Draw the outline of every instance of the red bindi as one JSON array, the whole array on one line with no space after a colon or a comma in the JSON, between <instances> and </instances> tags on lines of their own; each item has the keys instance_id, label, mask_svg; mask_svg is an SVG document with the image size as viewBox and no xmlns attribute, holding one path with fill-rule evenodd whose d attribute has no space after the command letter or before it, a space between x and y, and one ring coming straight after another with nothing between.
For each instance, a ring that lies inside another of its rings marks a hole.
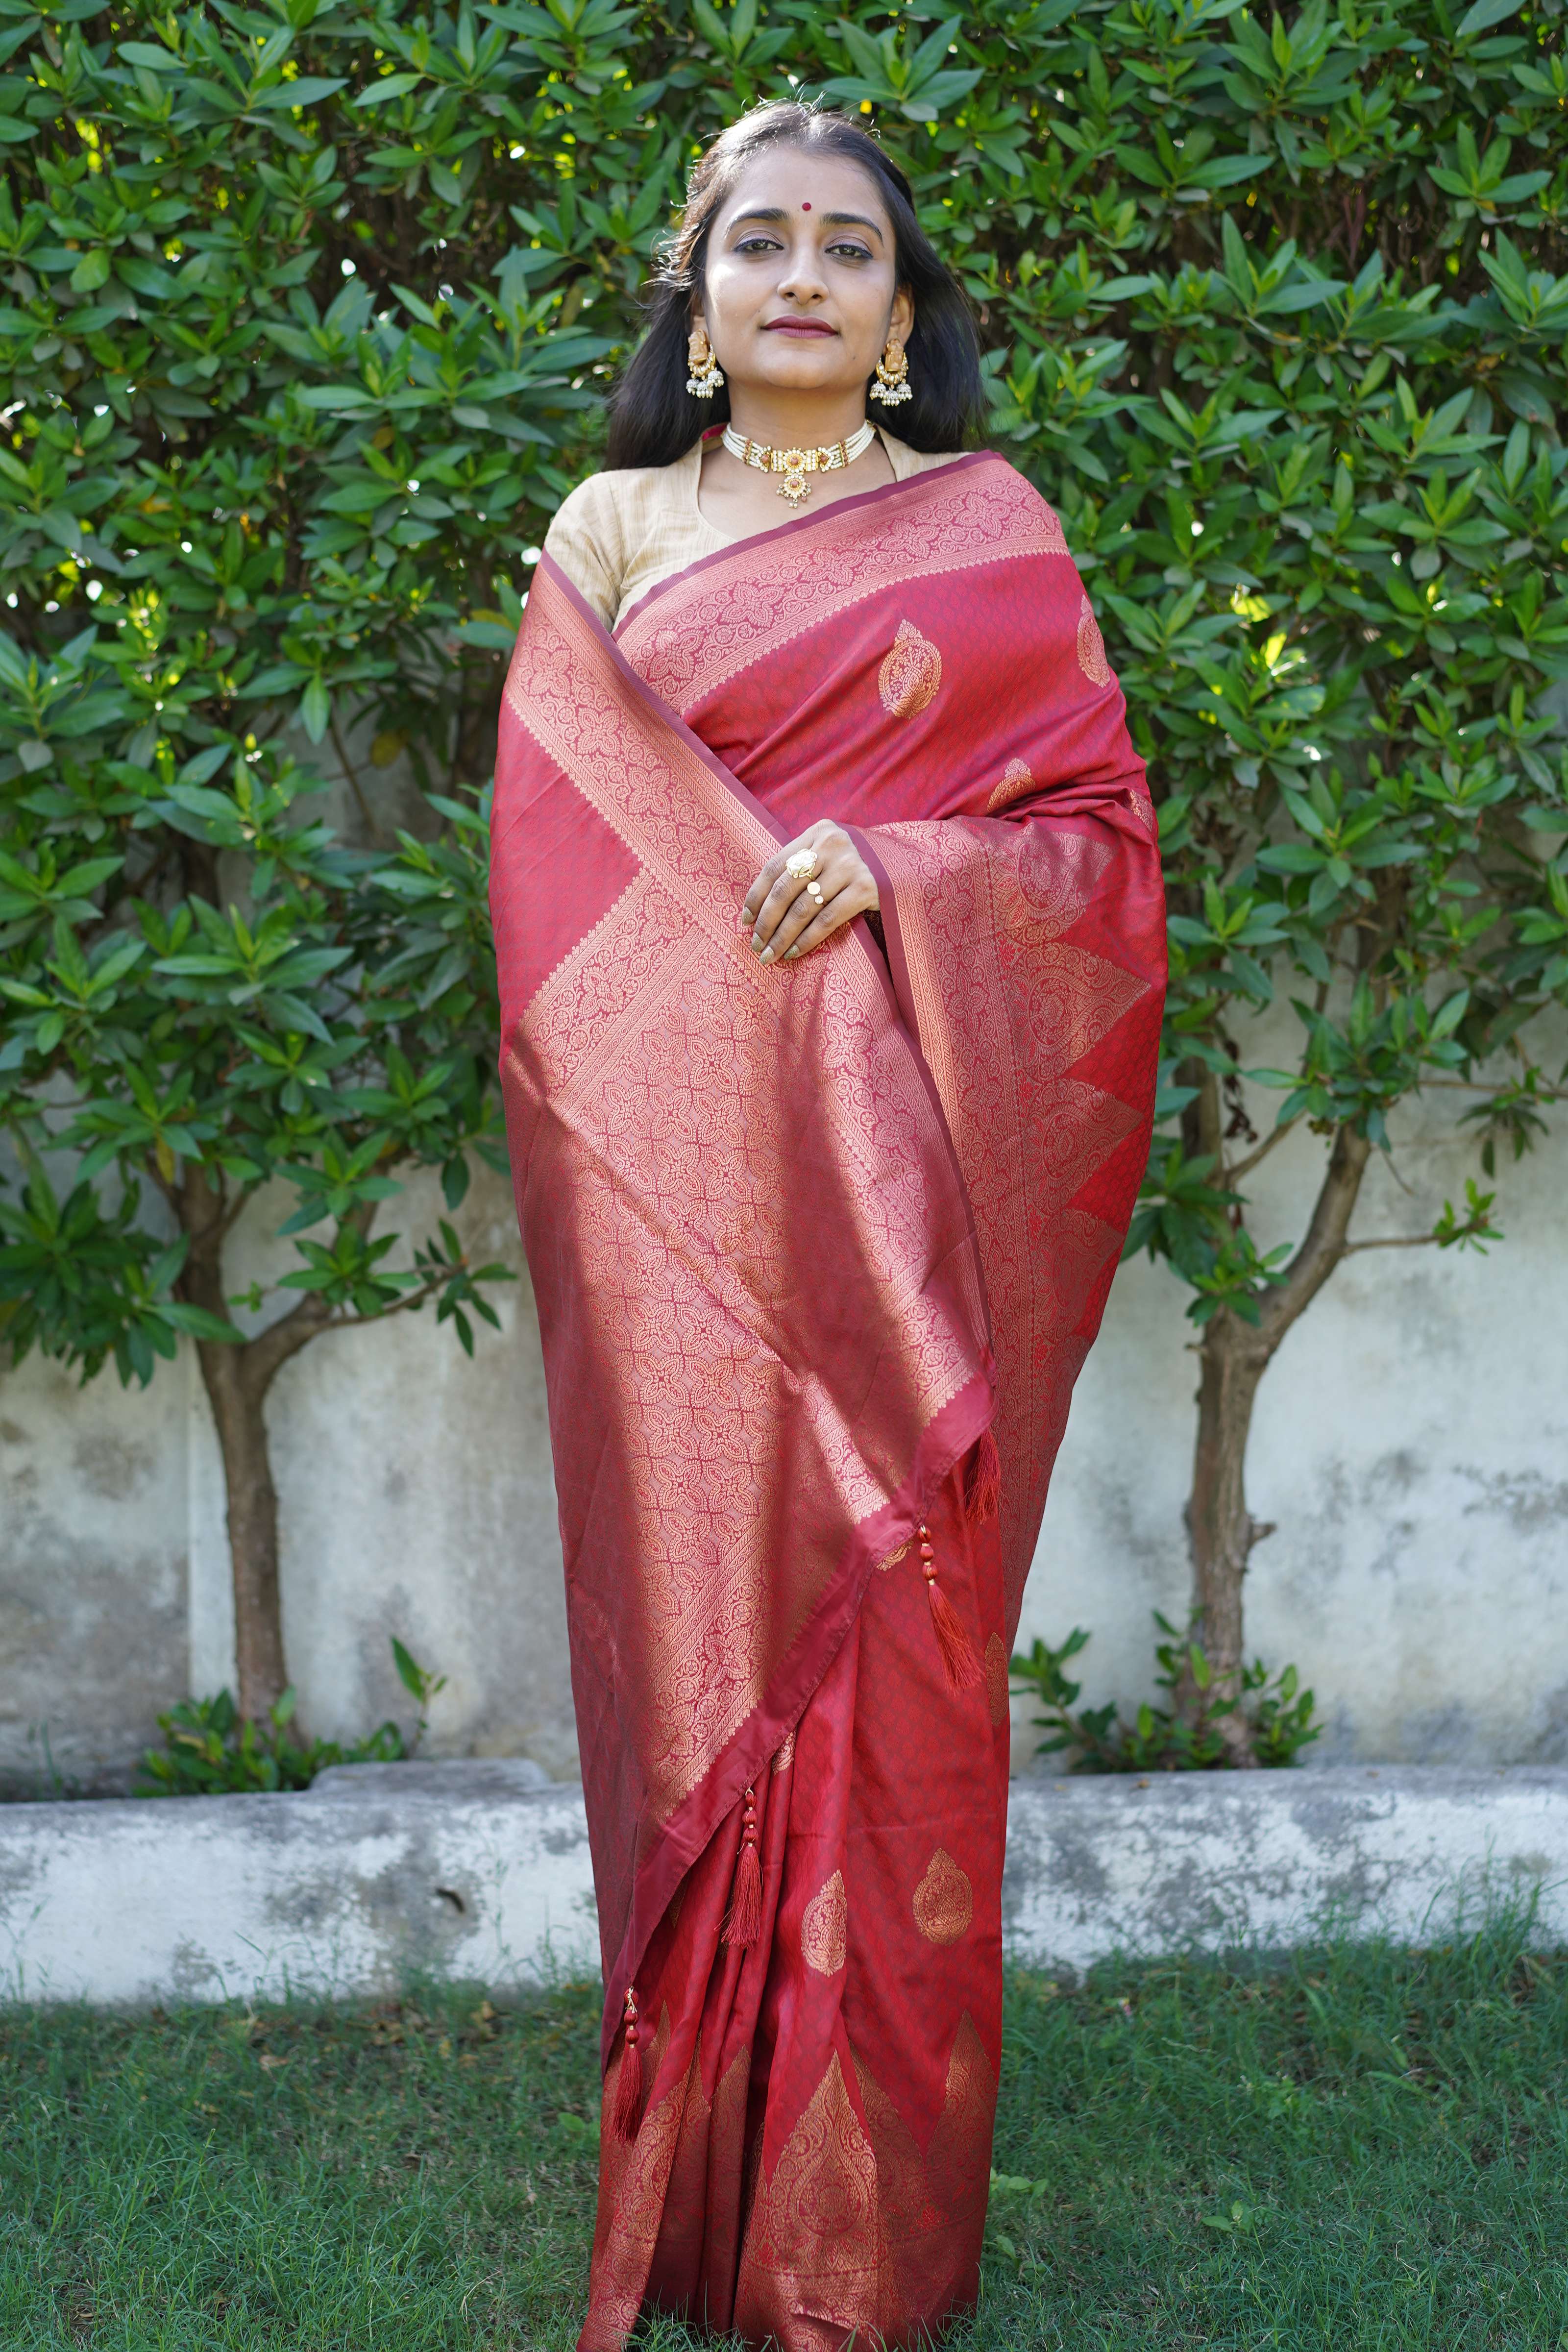
<instances>
[{"instance_id":1,"label":"red bindi","mask_svg":"<svg viewBox=\"0 0 1568 2352\"><path fill-rule=\"evenodd\" d=\"M802 207L803 211L809 212L812 208L809 201L804 202Z\"/></svg>"}]
</instances>

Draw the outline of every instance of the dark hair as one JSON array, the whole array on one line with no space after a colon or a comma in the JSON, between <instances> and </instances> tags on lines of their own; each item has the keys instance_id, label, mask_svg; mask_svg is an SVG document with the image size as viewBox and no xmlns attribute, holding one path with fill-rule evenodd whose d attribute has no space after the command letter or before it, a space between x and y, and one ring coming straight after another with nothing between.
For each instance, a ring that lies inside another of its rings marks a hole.
<instances>
[{"instance_id":1,"label":"dark hair","mask_svg":"<svg viewBox=\"0 0 1568 2352\"><path fill-rule=\"evenodd\" d=\"M760 105L724 130L701 154L689 175L686 205L646 299L647 329L612 395L607 464L613 468L668 465L682 457L704 429L730 418L727 388L702 401L686 390L692 294L701 289L708 239L714 218L752 158L772 147L789 145L829 154L859 166L876 184L894 227L896 279L910 290L915 320L908 344L911 400L888 412L889 428L915 449L929 452L959 449L983 425L985 410L975 331L965 296L918 224L909 181L868 131L837 112L789 100Z\"/></svg>"}]
</instances>

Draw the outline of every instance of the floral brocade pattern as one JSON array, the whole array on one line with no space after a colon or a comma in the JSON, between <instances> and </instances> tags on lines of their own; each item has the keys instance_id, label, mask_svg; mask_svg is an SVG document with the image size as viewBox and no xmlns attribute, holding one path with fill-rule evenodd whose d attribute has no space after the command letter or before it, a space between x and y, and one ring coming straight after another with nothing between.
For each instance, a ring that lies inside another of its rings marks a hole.
<instances>
[{"instance_id":1,"label":"floral brocade pattern","mask_svg":"<svg viewBox=\"0 0 1568 2352\"><path fill-rule=\"evenodd\" d=\"M507 688L491 866L509 1028L502 1071L518 1196L544 1345L584 1779L605 1969L606 2118L626 2059L616 2021L635 1989L645 2109L630 2147L605 2130L585 2352L619 2352L656 2311L781 2352L844 2352L848 2340L914 2352L976 2299L1000 2048L1009 1642L1071 1385L1094 1331L1146 1149L1164 931L1147 797L1113 680L1096 682L1079 579L1049 509L1000 459L966 459L739 545L649 593L613 645L548 556L539 565ZM733 917L760 864L839 793L881 881L882 931L856 927L797 966L761 966ZM946 1600L984 1660L979 1681L953 1689L910 1537L929 1526Z\"/></svg>"},{"instance_id":2,"label":"floral brocade pattern","mask_svg":"<svg viewBox=\"0 0 1568 2352\"><path fill-rule=\"evenodd\" d=\"M1068 553L1059 520L1037 491L1000 459L937 469L905 486L895 509L853 502L826 512L812 524L808 562L789 533L773 533L730 551L704 580L682 588L677 605L656 591L628 616L616 639L631 665L672 708L688 710L758 660L774 655L806 631L883 590L1001 560Z\"/></svg>"},{"instance_id":3,"label":"floral brocade pattern","mask_svg":"<svg viewBox=\"0 0 1568 2352\"><path fill-rule=\"evenodd\" d=\"M791 2352L841 2352L847 2330L870 2343L919 2341L978 2271L996 2090L995 2074L968 2017L962 2019L947 2067L945 2095L936 2126L923 2148L859 2052L854 2050L852 2084L835 2052L824 2080L798 2121L771 2176L758 2182L742 2260L735 2317L750 2341L783 2344Z\"/></svg>"},{"instance_id":4,"label":"floral brocade pattern","mask_svg":"<svg viewBox=\"0 0 1568 2352\"><path fill-rule=\"evenodd\" d=\"M923 2150L904 2123L892 2099L857 2056L858 2081L878 2168L879 2198L879 2299L884 2333L913 2332L930 2315L937 2314L977 2275L984 2223L997 2085L995 2074L971 2019L961 2020L947 2067L943 2108Z\"/></svg>"},{"instance_id":5,"label":"floral brocade pattern","mask_svg":"<svg viewBox=\"0 0 1568 2352\"><path fill-rule=\"evenodd\" d=\"M1003 1553L1008 1580L1010 1640L1073 1383L1089 1340L1079 1329L1119 1250L1124 1223L1079 1201L1099 1171L1146 1120L1146 1112L1097 1078L1075 1074L1150 992L1148 981L1068 937L1084 919L1112 852L1088 833L961 821L879 827L877 842L893 885L920 1034L975 1213L1001 1380L994 1432L1002 1464Z\"/></svg>"},{"instance_id":6,"label":"floral brocade pattern","mask_svg":"<svg viewBox=\"0 0 1568 2352\"><path fill-rule=\"evenodd\" d=\"M795 2306L816 2300L821 2317L837 2324L868 2327L876 2322L878 2173L869 2140L851 2100L837 2053L834 2053L825 2078L800 2118L756 2202L742 2262L739 2304L746 2309L747 2269L764 2270L791 2283Z\"/></svg>"},{"instance_id":7,"label":"floral brocade pattern","mask_svg":"<svg viewBox=\"0 0 1568 2352\"><path fill-rule=\"evenodd\" d=\"M613 2070L605 2083L602 2105L601 2163L614 2173L613 2200L602 2200L591 2265L591 2318L579 2345L579 2352L621 2352L638 2315L648 2267L657 2241L686 2096L686 2084L679 2084L658 2099L644 2116L636 2141L628 2147L615 2137L610 2123L616 2077ZM656 2081L669 2036L669 2020L665 2015L648 2059L648 2078Z\"/></svg>"},{"instance_id":8,"label":"floral brocade pattern","mask_svg":"<svg viewBox=\"0 0 1568 2352\"><path fill-rule=\"evenodd\" d=\"M841 1392L797 1278L801 1186L811 1185L843 1242L840 1286L868 1322L899 1334L887 1366L918 1430L977 1371L975 1347L927 1280L931 1173L944 1150L939 1126L894 1028L865 950L853 940L794 972L762 967L739 940L731 907L773 844L752 813L635 698L605 680L587 624L546 578L536 584L508 683L509 701L533 738L640 862L637 878L527 1002L518 1024L514 1083L550 1108L532 1151L531 1182L570 1168L569 1203L553 1229L574 1255L578 1315L589 1317L602 1412L613 1435L620 1507L636 1528L643 1595L634 1642L605 1601L579 1613L641 1736L640 1768L656 1816L668 1819L758 1706L774 1666L808 1620L851 1528L882 1507L903 1465L864 1456L853 1420L859 1391ZM815 1112L802 1161L801 1100L779 1086L781 1038L795 1033ZM777 1482L773 1432L793 1413L810 1440L792 1487ZM971 1263L965 1318L984 1328L978 1267ZM574 1509L571 1473L557 1439L563 1511ZM792 1497L804 1485L814 1499L809 1529ZM715 907L715 877L731 902Z\"/></svg>"}]
</instances>

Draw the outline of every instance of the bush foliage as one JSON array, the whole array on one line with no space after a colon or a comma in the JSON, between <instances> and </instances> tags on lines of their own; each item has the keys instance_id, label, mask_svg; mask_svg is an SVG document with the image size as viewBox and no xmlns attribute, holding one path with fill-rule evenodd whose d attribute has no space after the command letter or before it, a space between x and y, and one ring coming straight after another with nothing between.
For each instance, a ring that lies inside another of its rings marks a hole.
<instances>
[{"instance_id":1,"label":"bush foliage","mask_svg":"<svg viewBox=\"0 0 1568 2352\"><path fill-rule=\"evenodd\" d=\"M180 1250L279 1175L294 1225L327 1223L289 1278L339 1320L468 1283L458 1251L432 1243L424 1273L389 1274L370 1223L399 1162L439 1165L457 1202L470 1146L493 1147L491 998L473 809L489 772L500 669L548 515L601 446L603 383L637 330L637 290L697 143L758 96L817 91L872 121L914 177L922 216L978 305L1002 446L1058 504L1104 624L1162 806L1175 919L1166 1142L1135 1235L1188 1277L1199 1319L1264 1318L1291 1270L1253 1244L1237 1185L1251 1151L1235 1014L1296 1000L1301 1050L1277 1072L1286 1121L1381 1146L1391 1105L1433 1077L1464 1087L1488 1141L1528 1142L1558 1084L1529 1045L1535 1013L1568 1000L1568 773L1542 690L1568 675L1567 83L1561 0L1311 0L1292 16L1228 0L980 0L968 11L565 0L448 8L397 0L168 6L0 0L0 364L6 388L0 452L0 982L9 1000L0 1109L24 1145L67 1136L101 1175L163 1192L187 1238L153 1263L114 1226L72 1293L42 1170L0 1267L31 1340L144 1370L182 1319L225 1318L222 1287L195 1286ZM1484 1238L1488 1197L1477 1193L1433 1238ZM309 796L339 776L346 834Z\"/></svg>"}]
</instances>

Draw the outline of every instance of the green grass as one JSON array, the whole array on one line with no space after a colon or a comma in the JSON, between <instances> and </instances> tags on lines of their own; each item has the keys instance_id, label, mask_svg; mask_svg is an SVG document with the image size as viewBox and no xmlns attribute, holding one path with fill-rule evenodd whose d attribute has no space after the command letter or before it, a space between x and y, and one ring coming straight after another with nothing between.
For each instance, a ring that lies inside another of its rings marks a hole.
<instances>
[{"instance_id":1,"label":"green grass","mask_svg":"<svg viewBox=\"0 0 1568 2352\"><path fill-rule=\"evenodd\" d=\"M1568 1962L1530 1958L1519 1932L1496 1926L1472 1939L1424 1954L1347 1945L1304 1955L1279 1973L1199 1963L1104 1969L1079 1990L1012 1977L984 2299L978 2317L949 2337L951 2352L1164 2352L1164 2347L1322 2347L1340 2352L1568 2346ZM594 2199L595 1993L569 1987L497 2015L473 1993L357 2009L184 2013L132 2021L58 2011L0 2012L0 2343L7 2352L83 2345L121 2352L567 2352L579 2325ZM666 2323L647 2332L647 2352L680 2352L698 2339Z\"/></svg>"}]
</instances>

